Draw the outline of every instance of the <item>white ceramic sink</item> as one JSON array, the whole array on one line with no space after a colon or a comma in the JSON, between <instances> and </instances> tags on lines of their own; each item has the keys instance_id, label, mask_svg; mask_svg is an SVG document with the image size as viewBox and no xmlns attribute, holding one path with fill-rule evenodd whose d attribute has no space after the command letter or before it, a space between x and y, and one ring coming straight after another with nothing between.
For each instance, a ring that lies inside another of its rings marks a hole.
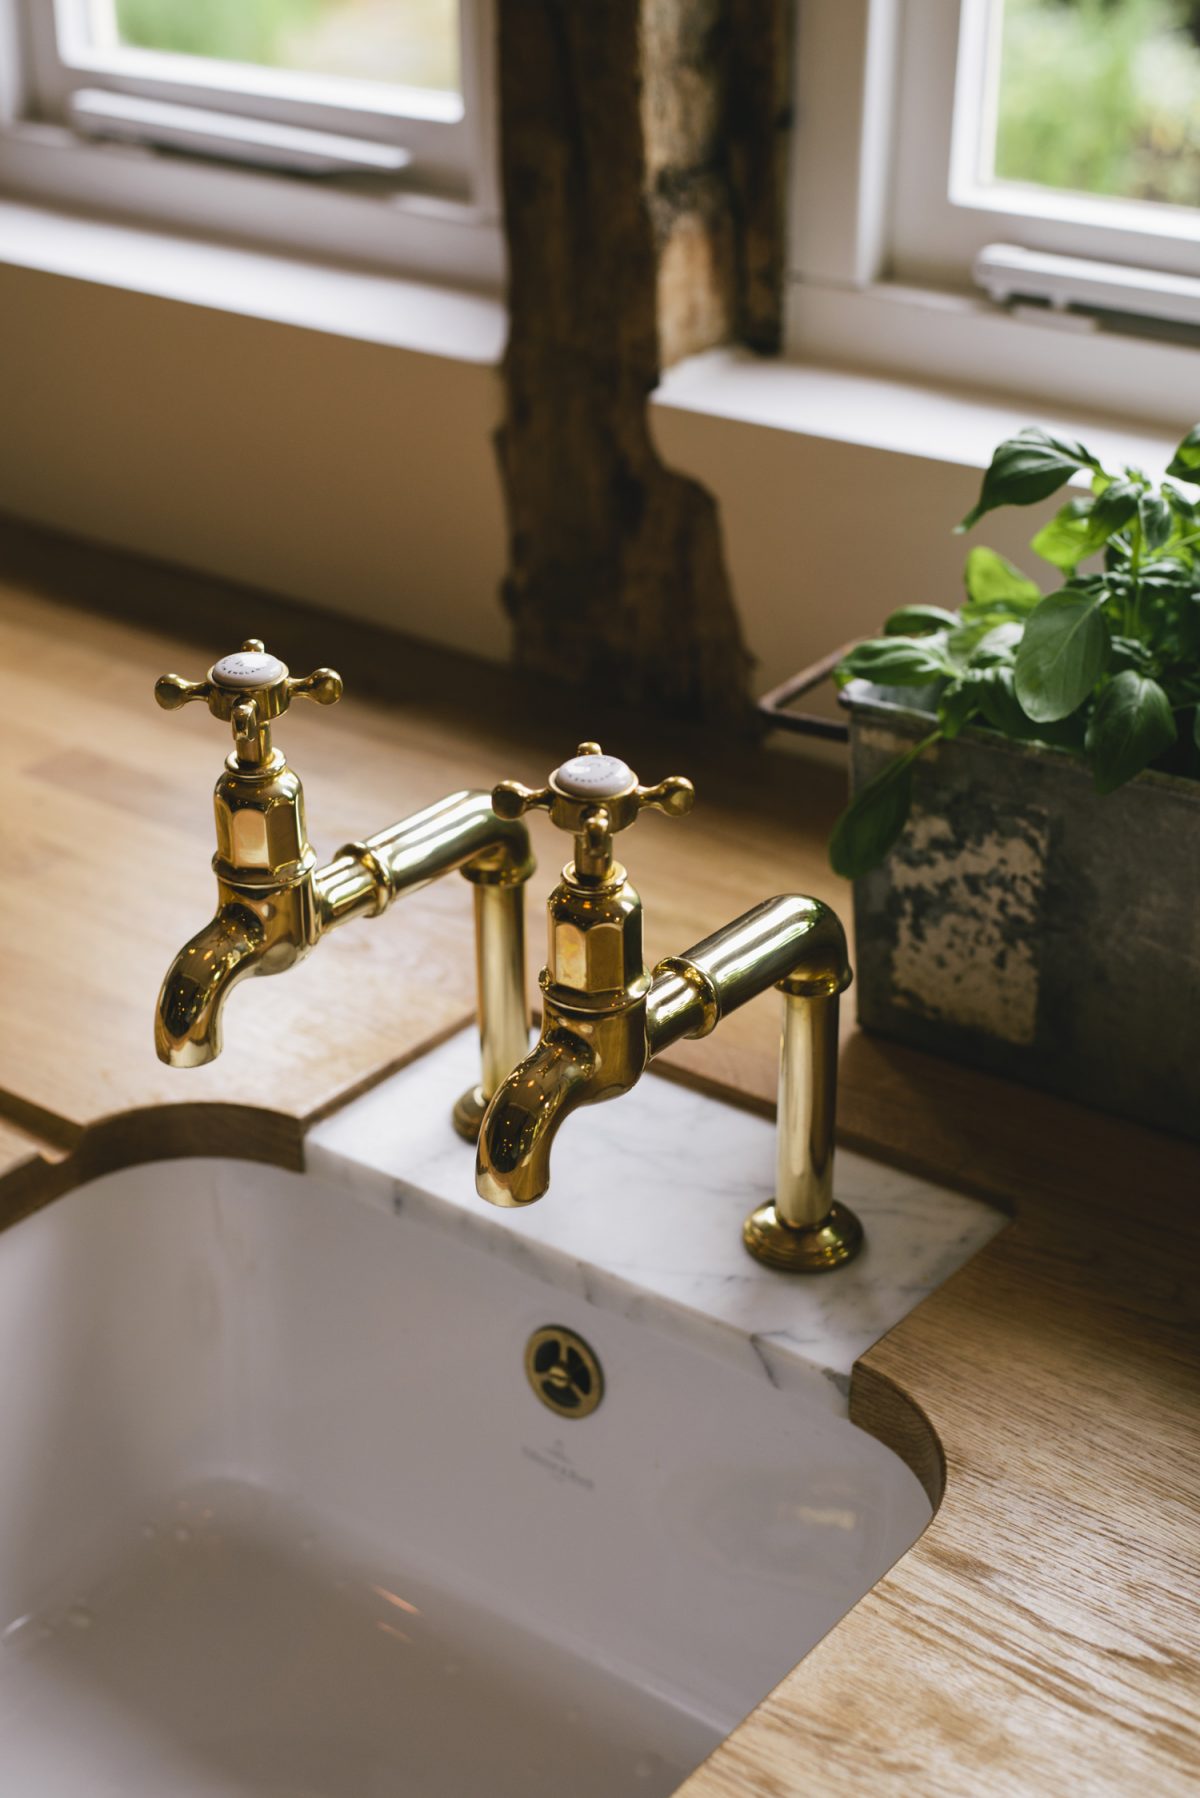
<instances>
[{"instance_id":1,"label":"white ceramic sink","mask_svg":"<svg viewBox=\"0 0 1200 1798\"><path fill-rule=\"evenodd\" d=\"M679 1328L678 1310L623 1283L621 1304L592 1302L551 1256L496 1254L495 1213L441 1210L434 1194L396 1214L365 1202L328 1142L319 1178L227 1161L167 1162L124 1171L72 1192L0 1238L0 1794L32 1798L590 1798L667 1793L917 1537L930 1513L923 1491L902 1463L847 1421L833 1384L780 1381L746 1334ZM526 1339L545 1324L569 1325L591 1344L605 1372L605 1399L589 1418L558 1418L537 1402L523 1371ZM980 1207L980 1236L996 1221Z\"/></svg>"}]
</instances>

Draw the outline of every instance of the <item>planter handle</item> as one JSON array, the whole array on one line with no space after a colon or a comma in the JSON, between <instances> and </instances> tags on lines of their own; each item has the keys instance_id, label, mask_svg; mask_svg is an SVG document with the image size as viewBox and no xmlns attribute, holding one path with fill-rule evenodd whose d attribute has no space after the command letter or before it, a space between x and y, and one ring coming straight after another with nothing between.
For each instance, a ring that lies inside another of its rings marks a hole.
<instances>
[{"instance_id":1,"label":"planter handle","mask_svg":"<svg viewBox=\"0 0 1200 1798\"><path fill-rule=\"evenodd\" d=\"M811 713L788 710L790 704L827 680L840 662L858 642L856 638L793 676L758 700L757 709L769 722L772 727L828 740L846 742L849 738L849 726L846 722L828 719Z\"/></svg>"}]
</instances>

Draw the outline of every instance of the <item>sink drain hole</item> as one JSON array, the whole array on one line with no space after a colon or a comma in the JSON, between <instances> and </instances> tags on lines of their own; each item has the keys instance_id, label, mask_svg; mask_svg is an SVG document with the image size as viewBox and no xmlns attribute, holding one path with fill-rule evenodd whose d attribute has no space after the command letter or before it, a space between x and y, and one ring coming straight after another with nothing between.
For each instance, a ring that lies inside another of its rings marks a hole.
<instances>
[{"instance_id":1,"label":"sink drain hole","mask_svg":"<svg viewBox=\"0 0 1200 1798\"><path fill-rule=\"evenodd\" d=\"M582 1418L595 1411L603 1398L604 1382L601 1366L589 1344L574 1331L564 1326L548 1325L536 1330L527 1341L525 1352L525 1372L533 1391L544 1405L561 1417Z\"/></svg>"}]
</instances>

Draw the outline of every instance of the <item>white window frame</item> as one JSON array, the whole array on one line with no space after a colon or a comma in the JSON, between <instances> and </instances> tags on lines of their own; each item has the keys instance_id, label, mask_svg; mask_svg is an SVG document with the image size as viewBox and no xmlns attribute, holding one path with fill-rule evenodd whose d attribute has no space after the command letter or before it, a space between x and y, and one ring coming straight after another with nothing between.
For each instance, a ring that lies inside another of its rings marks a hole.
<instances>
[{"instance_id":1,"label":"white window frame","mask_svg":"<svg viewBox=\"0 0 1200 1798\"><path fill-rule=\"evenodd\" d=\"M0 193L275 249L496 290L504 277L496 175L493 0L460 0L461 95L321 78L161 53L92 46L83 27L86 0L0 0ZM183 106L400 147L411 159L401 174L307 178L162 153L144 144L96 141L71 125L72 95L97 88L114 95Z\"/></svg>"},{"instance_id":2,"label":"white window frame","mask_svg":"<svg viewBox=\"0 0 1200 1798\"><path fill-rule=\"evenodd\" d=\"M964 105L986 51L991 0L798 0L786 343L793 354L949 382L1031 393L1062 403L1169 423L1189 423L1179 413L1200 410L1200 369L1196 350L1152 338L1104 336L1104 355L1087 318L1016 311L994 303L972 283L973 263L984 247L1000 240L1034 251L1105 260L1130 268L1195 274L1200 263L1200 213L981 182L975 170L978 122Z\"/></svg>"},{"instance_id":3,"label":"white window frame","mask_svg":"<svg viewBox=\"0 0 1200 1798\"><path fill-rule=\"evenodd\" d=\"M903 55L899 71L897 175L890 262L897 278L910 279L948 268L969 268L983 246L1001 239L1029 249L1193 276L1200 265L1200 208L1140 203L1025 184L982 180L979 167L979 139L993 135L1002 0L962 0L957 32L953 15L958 0L921 0L905 9Z\"/></svg>"}]
</instances>

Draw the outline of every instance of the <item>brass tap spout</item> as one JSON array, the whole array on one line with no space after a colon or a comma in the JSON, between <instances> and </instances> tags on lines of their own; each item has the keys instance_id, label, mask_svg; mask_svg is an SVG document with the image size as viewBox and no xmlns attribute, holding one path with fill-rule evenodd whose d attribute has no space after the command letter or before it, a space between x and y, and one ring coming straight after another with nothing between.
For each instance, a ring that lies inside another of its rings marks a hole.
<instances>
[{"instance_id":1,"label":"brass tap spout","mask_svg":"<svg viewBox=\"0 0 1200 1798\"><path fill-rule=\"evenodd\" d=\"M271 740L271 726L297 696L331 705L342 693L341 679L329 668L299 680L257 640L248 640L240 652L216 662L201 683L166 675L155 686L159 704L170 710L196 699L233 726L234 747L214 792L218 900L215 918L175 957L160 993L155 1025L156 1052L169 1065L191 1067L212 1061L221 1049L220 1017L226 993L245 975L279 973L310 953L323 935L354 919L378 916L396 899L454 870L473 885L483 1078L455 1105L454 1122L473 1142L489 1095L528 1048L523 891L534 865L524 824L497 815L486 792L461 790L365 839L345 845L321 868L307 837L302 784Z\"/></svg>"},{"instance_id":2,"label":"brass tap spout","mask_svg":"<svg viewBox=\"0 0 1200 1798\"><path fill-rule=\"evenodd\" d=\"M213 1061L222 1048L221 1017L226 997L237 982L255 971L266 946L265 932L253 910L233 902L222 906L212 920L185 945L173 962L164 980L155 1019L155 1044L159 1059L174 1067L195 1067Z\"/></svg>"},{"instance_id":3,"label":"brass tap spout","mask_svg":"<svg viewBox=\"0 0 1200 1798\"><path fill-rule=\"evenodd\" d=\"M498 1086L486 1111L477 1149L477 1188L484 1197L499 1207L519 1207L539 1199L549 1187L551 1150L558 1128L572 1111L600 1096L594 1091L595 1055L589 1044L573 1030L554 1027L543 1034L535 1050Z\"/></svg>"},{"instance_id":4,"label":"brass tap spout","mask_svg":"<svg viewBox=\"0 0 1200 1798\"><path fill-rule=\"evenodd\" d=\"M647 1062L645 999L650 983L642 959L641 900L612 854L612 833L629 825L646 805L677 816L691 807L692 783L675 777L645 789L625 764L585 742L576 755L553 773L546 788L534 790L503 782L493 791L492 804L499 817L516 818L529 809L547 809L553 821L574 836L574 855L548 901L550 960L542 974L543 1018L539 1043L498 1088L486 1110L478 1139L476 1182L480 1195L499 1206L522 1206L540 1198L549 1185L549 1154L559 1126L574 1109L617 1096L635 1084Z\"/></svg>"},{"instance_id":5,"label":"brass tap spout","mask_svg":"<svg viewBox=\"0 0 1200 1798\"><path fill-rule=\"evenodd\" d=\"M222 1048L221 1015L229 991L246 976L276 974L295 964L315 946L320 930L314 886L316 856L307 839L301 782L278 749L267 746L261 760L244 757L240 748L230 755L213 793L217 848L212 861L218 888L216 912L211 922L192 938L174 960L160 990L155 1020L155 1045L159 1058L174 1067L198 1067L214 1060Z\"/></svg>"},{"instance_id":6,"label":"brass tap spout","mask_svg":"<svg viewBox=\"0 0 1200 1798\"><path fill-rule=\"evenodd\" d=\"M502 782L492 800L501 816L541 807L575 836L575 856L549 900L550 958L541 978L544 997L541 1041L498 1088L483 1118L475 1177L479 1194L497 1205L518 1206L537 1200L548 1189L550 1152L558 1128L572 1109L629 1091L655 1056L683 1037L705 1037L728 1014L772 986L784 995L784 1021L780 1060L776 1195L747 1218L742 1239L755 1258L784 1271L822 1271L851 1259L862 1245L861 1225L832 1194L839 996L851 980L844 930L832 910L816 899L790 894L766 900L679 956L665 958L649 975L642 964L641 900L612 854L612 833L629 825L646 803L676 815L691 808L691 783L674 779L643 789L627 766L587 743L538 790Z\"/></svg>"}]
</instances>

